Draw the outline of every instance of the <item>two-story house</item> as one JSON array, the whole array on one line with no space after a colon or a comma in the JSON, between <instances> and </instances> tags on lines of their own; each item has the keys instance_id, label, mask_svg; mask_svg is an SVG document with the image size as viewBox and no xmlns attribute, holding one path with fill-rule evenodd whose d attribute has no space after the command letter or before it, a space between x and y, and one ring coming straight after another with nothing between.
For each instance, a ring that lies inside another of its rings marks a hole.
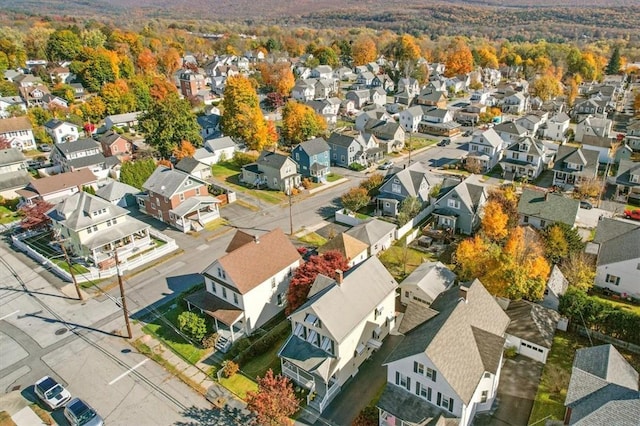
<instances>
[{"instance_id":1,"label":"two-story house","mask_svg":"<svg viewBox=\"0 0 640 426\"><path fill-rule=\"evenodd\" d=\"M346 93L345 99L353 101L354 105L354 108L358 109L362 109L365 105L371 102L371 92L367 89L362 89L360 90L351 90Z\"/></svg>"},{"instance_id":2,"label":"two-story house","mask_svg":"<svg viewBox=\"0 0 640 426\"><path fill-rule=\"evenodd\" d=\"M60 144L66 142L71 142L76 141L79 137L79 127L74 124L63 121L56 119L51 119L44 124L44 128L45 132L51 136L55 144Z\"/></svg>"},{"instance_id":3,"label":"two-story house","mask_svg":"<svg viewBox=\"0 0 640 426\"><path fill-rule=\"evenodd\" d=\"M503 113L512 114L521 114L529 110L529 97L527 94L520 92L515 92L503 98L501 107Z\"/></svg>"},{"instance_id":4,"label":"two-story house","mask_svg":"<svg viewBox=\"0 0 640 426\"><path fill-rule=\"evenodd\" d=\"M32 204L34 200L38 199L52 203L55 203L61 199L69 197L79 191L84 187L92 186L95 190L97 186L97 178L90 170L85 168L80 170L63 173L32 180L22 189L15 191L21 198L20 204Z\"/></svg>"},{"instance_id":5,"label":"two-story house","mask_svg":"<svg viewBox=\"0 0 640 426\"><path fill-rule=\"evenodd\" d=\"M144 193L136 195L140 211L185 232L202 229L208 223L220 217L218 206L220 201L208 193L208 186L205 181L182 171L159 165L143 185Z\"/></svg>"},{"instance_id":6,"label":"two-story house","mask_svg":"<svg viewBox=\"0 0 640 426\"><path fill-rule=\"evenodd\" d=\"M503 140L493 128L487 130L474 133L469 144L469 151L467 159L472 158L478 161L482 168L481 172L486 172L492 169L502 158L503 149L507 146Z\"/></svg>"},{"instance_id":7,"label":"two-story house","mask_svg":"<svg viewBox=\"0 0 640 426\"><path fill-rule=\"evenodd\" d=\"M145 223L130 216L128 210L81 190L62 200L51 210L47 214L51 220L54 232L59 232L65 246L72 255L81 257L100 268L107 268L115 265L115 250L118 250L118 261L126 261L128 257L155 245L150 236L150 225Z\"/></svg>"},{"instance_id":8,"label":"two-story house","mask_svg":"<svg viewBox=\"0 0 640 426\"><path fill-rule=\"evenodd\" d=\"M404 129L408 132L417 132L419 125L423 118L423 115L429 111L436 108L422 105L415 105L404 110L400 112L399 117L400 123Z\"/></svg>"},{"instance_id":9,"label":"two-story house","mask_svg":"<svg viewBox=\"0 0 640 426\"><path fill-rule=\"evenodd\" d=\"M255 163L251 163L242 167L242 182L259 187L265 186L271 189L278 190L288 193L293 189L301 185L301 177L298 171L298 165L292 158L285 155L270 151L262 151Z\"/></svg>"},{"instance_id":10,"label":"two-story house","mask_svg":"<svg viewBox=\"0 0 640 426\"><path fill-rule=\"evenodd\" d=\"M551 159L544 144L530 136L526 136L521 138L516 142L508 146L505 150L502 158L500 161L500 165L503 171L503 177L509 177L510 180L524 178L531 180L535 180L547 166Z\"/></svg>"},{"instance_id":11,"label":"two-story house","mask_svg":"<svg viewBox=\"0 0 640 426\"><path fill-rule=\"evenodd\" d=\"M18 191L30 182L31 176L27 170L26 158L17 148L0 149L0 196L6 199L12 199L18 197Z\"/></svg>"},{"instance_id":12,"label":"two-story house","mask_svg":"<svg viewBox=\"0 0 640 426\"><path fill-rule=\"evenodd\" d=\"M543 229L555 223L563 223L572 227L575 226L575 222L577 217L580 203L578 200L558 194L528 189L524 189L520 197L517 208L520 225L529 225L539 229Z\"/></svg>"},{"instance_id":13,"label":"two-story house","mask_svg":"<svg viewBox=\"0 0 640 426\"><path fill-rule=\"evenodd\" d=\"M488 198L488 194L485 185L479 181L480 176L472 174L462 181L448 178L444 180L441 193L435 203L435 209L433 214L436 219L435 227L441 229L450 230L454 232L470 235L475 231L480 224L480 216L481 210Z\"/></svg>"},{"instance_id":14,"label":"two-story house","mask_svg":"<svg viewBox=\"0 0 640 426\"><path fill-rule=\"evenodd\" d=\"M395 121L391 115L383 108L376 108L364 111L363 111L356 116L354 126L355 130L361 131L365 129L366 124L371 120L382 121Z\"/></svg>"},{"instance_id":15,"label":"two-story house","mask_svg":"<svg viewBox=\"0 0 640 426\"><path fill-rule=\"evenodd\" d=\"M621 197L624 202L628 204L631 203L640 204L640 162L633 162L629 160L621 160L618 166L617 173L615 177L616 193L616 197Z\"/></svg>"},{"instance_id":16,"label":"two-story house","mask_svg":"<svg viewBox=\"0 0 640 426\"><path fill-rule=\"evenodd\" d=\"M310 290L307 301L288 317L291 322L292 333L279 352L283 374L299 385L308 389L307 406L321 413L338 394L348 379L356 376L362 363L366 361L374 351L380 348L384 339L395 325L395 294L397 283L377 257L371 257L346 272L336 271L336 276L332 278L321 275L317 277Z\"/></svg>"},{"instance_id":17,"label":"two-story house","mask_svg":"<svg viewBox=\"0 0 640 426\"><path fill-rule=\"evenodd\" d=\"M515 142L519 139L527 135L527 130L521 126L512 121L503 122L493 127L493 128L508 145Z\"/></svg>"},{"instance_id":18,"label":"two-story house","mask_svg":"<svg viewBox=\"0 0 640 426\"><path fill-rule=\"evenodd\" d=\"M205 140L203 147L197 148L193 156L198 161L208 166L224 161L229 161L233 159L235 153L238 149L238 145L229 136Z\"/></svg>"},{"instance_id":19,"label":"two-story house","mask_svg":"<svg viewBox=\"0 0 640 426\"><path fill-rule=\"evenodd\" d=\"M600 101L593 99L586 99L575 103L573 110L573 117L578 121L582 121L585 117L592 116L598 118L606 118L607 112L607 101Z\"/></svg>"},{"instance_id":20,"label":"two-story house","mask_svg":"<svg viewBox=\"0 0 640 426\"><path fill-rule=\"evenodd\" d=\"M566 141L566 133L569 127L570 119L568 115L563 112L559 112L554 115L547 121L542 125L542 134L544 138L563 143Z\"/></svg>"},{"instance_id":21,"label":"two-story house","mask_svg":"<svg viewBox=\"0 0 640 426\"><path fill-rule=\"evenodd\" d=\"M368 71L364 71L364 72L359 73L356 78L355 84L361 88L371 88L374 80L375 76L372 72Z\"/></svg>"},{"instance_id":22,"label":"two-story house","mask_svg":"<svg viewBox=\"0 0 640 426\"><path fill-rule=\"evenodd\" d=\"M316 79L299 79L295 84L291 92L291 97L299 102L303 102L313 100L315 96L315 87Z\"/></svg>"},{"instance_id":23,"label":"two-story house","mask_svg":"<svg viewBox=\"0 0 640 426\"><path fill-rule=\"evenodd\" d=\"M453 287L439 294L429 307L416 303L410 303L398 331L404 334L404 338L383 363L387 368L387 383L377 405L380 413L380 426L398 425L445 424L450 420L461 426L469 426L477 413L489 410L496 396L501 371L506 330L510 319L477 278L468 286Z\"/></svg>"},{"instance_id":24,"label":"two-story house","mask_svg":"<svg viewBox=\"0 0 640 426\"><path fill-rule=\"evenodd\" d=\"M536 136L538 130L541 126L546 120L546 116L544 117L534 114L528 114L523 117L518 118L515 123L520 126L527 130L528 135L532 136Z\"/></svg>"},{"instance_id":25,"label":"two-story house","mask_svg":"<svg viewBox=\"0 0 640 426\"><path fill-rule=\"evenodd\" d=\"M325 79L331 79L333 76L333 69L328 65L319 65L311 70L310 75L312 78Z\"/></svg>"},{"instance_id":26,"label":"two-story house","mask_svg":"<svg viewBox=\"0 0 640 426\"><path fill-rule=\"evenodd\" d=\"M589 116L577 124L575 134L575 142L582 142L584 137L591 136L605 138L609 138L612 127L612 120L605 118L600 118Z\"/></svg>"},{"instance_id":27,"label":"two-story house","mask_svg":"<svg viewBox=\"0 0 640 426\"><path fill-rule=\"evenodd\" d=\"M393 119L387 120L383 120L369 119L364 126L364 132L375 136L378 141L378 145L384 153L388 154L394 152L399 152L405 147L405 139L406 133L399 123L395 122Z\"/></svg>"},{"instance_id":28,"label":"two-story house","mask_svg":"<svg viewBox=\"0 0 640 426\"><path fill-rule=\"evenodd\" d=\"M349 131L339 133L334 131L327 141L331 149L331 163L341 167L349 167L353 162L366 167L369 165L383 158L383 151L379 146L379 142L376 137L371 134Z\"/></svg>"},{"instance_id":29,"label":"two-story house","mask_svg":"<svg viewBox=\"0 0 640 426\"><path fill-rule=\"evenodd\" d=\"M36 149L36 145L33 133L33 128L29 119L25 116L16 117L0 119L0 138L4 138L9 142L10 147L18 149L22 151Z\"/></svg>"},{"instance_id":30,"label":"two-story house","mask_svg":"<svg viewBox=\"0 0 640 426\"><path fill-rule=\"evenodd\" d=\"M301 262L301 257L289 239L279 227L263 235L251 235L238 230L229 244L224 255L215 260L201 272L205 282L205 289L187 296L185 300L190 310L196 309L212 318L214 329L218 334L217 349L226 352L234 341L251 334L283 310L286 303L286 295L292 275Z\"/></svg>"},{"instance_id":31,"label":"two-story house","mask_svg":"<svg viewBox=\"0 0 640 426\"><path fill-rule=\"evenodd\" d=\"M300 174L304 177L310 178L315 182L325 182L330 172L330 147L324 139L320 137L299 143L292 151L291 155L299 167Z\"/></svg>"},{"instance_id":32,"label":"two-story house","mask_svg":"<svg viewBox=\"0 0 640 426\"><path fill-rule=\"evenodd\" d=\"M418 105L422 105L427 106L445 109L447 106L447 102L448 100L446 92L442 91L436 90L430 87L422 89L415 99L415 103Z\"/></svg>"},{"instance_id":33,"label":"two-story house","mask_svg":"<svg viewBox=\"0 0 640 426\"><path fill-rule=\"evenodd\" d=\"M133 146L132 142L121 136L117 133L110 130L100 136L98 140L101 146L102 152L105 157L110 157L115 156L121 161L125 161L130 159L133 152Z\"/></svg>"},{"instance_id":34,"label":"two-story house","mask_svg":"<svg viewBox=\"0 0 640 426\"><path fill-rule=\"evenodd\" d=\"M578 185L584 181L588 181L596 178L598 167L598 151L591 150L567 146L560 146L555 157L553 169L554 172L553 185L565 186L566 185L573 186Z\"/></svg>"},{"instance_id":35,"label":"two-story house","mask_svg":"<svg viewBox=\"0 0 640 426\"><path fill-rule=\"evenodd\" d=\"M90 138L84 138L71 142L67 142L59 144L55 144L50 156L51 162L63 171L72 171L87 168L99 178L103 178L107 176L111 168L119 163L118 157L105 157L102 152L101 145L96 141Z\"/></svg>"},{"instance_id":36,"label":"two-story house","mask_svg":"<svg viewBox=\"0 0 640 426\"><path fill-rule=\"evenodd\" d=\"M626 130L627 132L625 138L625 144L629 146L633 151L640 151L640 120L631 123L627 126Z\"/></svg>"},{"instance_id":37,"label":"two-story house","mask_svg":"<svg viewBox=\"0 0 640 426\"><path fill-rule=\"evenodd\" d=\"M407 198L412 197L416 198L421 205L426 205L429 201L429 191L440 181L431 175L427 165L421 162L417 162L407 167L398 171L386 180L379 189L379 194L377 197L377 210L383 215L395 217L399 214L401 203Z\"/></svg>"}]
</instances>

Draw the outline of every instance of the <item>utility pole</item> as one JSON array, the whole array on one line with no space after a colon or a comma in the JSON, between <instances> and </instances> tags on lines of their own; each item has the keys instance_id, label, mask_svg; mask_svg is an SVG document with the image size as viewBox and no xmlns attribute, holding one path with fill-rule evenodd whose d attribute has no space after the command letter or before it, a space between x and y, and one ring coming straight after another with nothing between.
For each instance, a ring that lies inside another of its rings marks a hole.
<instances>
[{"instance_id":1,"label":"utility pole","mask_svg":"<svg viewBox=\"0 0 640 426\"><path fill-rule=\"evenodd\" d=\"M117 247L114 252L115 252L115 257L116 267L121 298L121 303L123 311L124 317L125 322L127 330L127 338L130 339L132 338L132 333L126 302L122 277L122 273L119 266L119 260L118 258Z\"/></svg>"},{"instance_id":2,"label":"utility pole","mask_svg":"<svg viewBox=\"0 0 640 426\"><path fill-rule=\"evenodd\" d=\"M288 190L289 211L290 230L290 234L292 237L294 232L293 228L293 224L292 207L292 195L291 180L290 183Z\"/></svg>"},{"instance_id":3,"label":"utility pole","mask_svg":"<svg viewBox=\"0 0 640 426\"><path fill-rule=\"evenodd\" d=\"M408 164L410 167L411 163L411 150L412 136L412 132L409 132L409 142L407 147L408 147L409 154L408 159Z\"/></svg>"},{"instance_id":4,"label":"utility pole","mask_svg":"<svg viewBox=\"0 0 640 426\"><path fill-rule=\"evenodd\" d=\"M84 300L80 289L77 281L75 275L71 262L66 249L61 238L58 238L58 242L64 255L67 265L68 265L70 274L77 293L78 300Z\"/></svg>"}]
</instances>

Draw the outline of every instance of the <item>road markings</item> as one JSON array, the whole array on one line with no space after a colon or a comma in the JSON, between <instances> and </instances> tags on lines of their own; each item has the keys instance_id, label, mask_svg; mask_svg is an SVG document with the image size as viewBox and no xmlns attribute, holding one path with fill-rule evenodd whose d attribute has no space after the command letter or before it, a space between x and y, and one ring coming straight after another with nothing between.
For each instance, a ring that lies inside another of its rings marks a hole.
<instances>
[{"instance_id":1,"label":"road markings","mask_svg":"<svg viewBox=\"0 0 640 426\"><path fill-rule=\"evenodd\" d=\"M9 314L5 315L2 317L0 317L0 320L3 320L18 313L19 312L21 311L19 310L17 310Z\"/></svg>"},{"instance_id":2,"label":"road markings","mask_svg":"<svg viewBox=\"0 0 640 426\"><path fill-rule=\"evenodd\" d=\"M110 382L109 381L108 385L111 385L115 383L132 372L139 367L145 363L150 359L148 358L145 359L114 379Z\"/></svg>"}]
</instances>

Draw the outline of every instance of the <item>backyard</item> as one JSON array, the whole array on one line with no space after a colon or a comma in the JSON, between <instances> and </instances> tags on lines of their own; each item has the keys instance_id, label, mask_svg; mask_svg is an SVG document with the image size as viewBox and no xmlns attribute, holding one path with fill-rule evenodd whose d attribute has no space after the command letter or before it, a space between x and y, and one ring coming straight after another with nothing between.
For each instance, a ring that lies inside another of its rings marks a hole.
<instances>
[{"instance_id":1,"label":"backyard","mask_svg":"<svg viewBox=\"0 0 640 426\"><path fill-rule=\"evenodd\" d=\"M241 183L239 179L241 172L241 168L232 162L227 161L215 164L211 168L213 177L214 177L225 182L233 189L253 196L263 201L273 204L278 204L286 201L287 197L283 192L267 189L251 189Z\"/></svg>"},{"instance_id":2,"label":"backyard","mask_svg":"<svg viewBox=\"0 0 640 426\"><path fill-rule=\"evenodd\" d=\"M433 260L430 255L409 247L405 249L403 240L400 241L383 252L380 256L380 260L395 279L400 282L426 260Z\"/></svg>"},{"instance_id":3,"label":"backyard","mask_svg":"<svg viewBox=\"0 0 640 426\"><path fill-rule=\"evenodd\" d=\"M4 225L7 224L14 222L20 219L21 218L21 214L19 212L10 210L10 209L3 205L0 205L0 224Z\"/></svg>"}]
</instances>

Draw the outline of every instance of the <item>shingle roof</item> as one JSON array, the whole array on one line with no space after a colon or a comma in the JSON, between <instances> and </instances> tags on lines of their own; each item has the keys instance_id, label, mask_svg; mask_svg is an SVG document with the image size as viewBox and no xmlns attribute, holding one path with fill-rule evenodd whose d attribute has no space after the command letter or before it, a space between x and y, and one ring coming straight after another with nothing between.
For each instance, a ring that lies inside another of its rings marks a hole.
<instances>
[{"instance_id":1,"label":"shingle roof","mask_svg":"<svg viewBox=\"0 0 640 426\"><path fill-rule=\"evenodd\" d=\"M296 147L302 150L309 156L317 155L324 152L330 151L330 148L325 139L321 137L318 137L313 139L302 142Z\"/></svg>"},{"instance_id":2,"label":"shingle roof","mask_svg":"<svg viewBox=\"0 0 640 426\"><path fill-rule=\"evenodd\" d=\"M116 164L120 161L115 157L105 157L102 153L98 153L93 155L80 157L69 160L69 164L72 168L77 169L96 165L101 164L108 166L112 164Z\"/></svg>"},{"instance_id":3,"label":"shingle roof","mask_svg":"<svg viewBox=\"0 0 640 426\"><path fill-rule=\"evenodd\" d=\"M29 184L38 194L42 196L72 187L81 187L96 181L95 175L89 169L81 169L76 171L64 173L33 180Z\"/></svg>"},{"instance_id":4,"label":"shingle roof","mask_svg":"<svg viewBox=\"0 0 640 426\"><path fill-rule=\"evenodd\" d=\"M228 148L232 148L236 146L236 144L231 137L226 136L222 137L213 139L209 139L205 141L205 146L212 151L220 150Z\"/></svg>"},{"instance_id":5,"label":"shingle roof","mask_svg":"<svg viewBox=\"0 0 640 426\"><path fill-rule=\"evenodd\" d=\"M255 236L238 229L232 238L225 251L227 254L246 244L255 240Z\"/></svg>"},{"instance_id":6,"label":"shingle roof","mask_svg":"<svg viewBox=\"0 0 640 426\"><path fill-rule=\"evenodd\" d=\"M20 117L14 117L10 118L0 119L0 134L17 131L26 130L32 130L33 128L29 120L25 115Z\"/></svg>"},{"instance_id":7,"label":"shingle roof","mask_svg":"<svg viewBox=\"0 0 640 426\"><path fill-rule=\"evenodd\" d=\"M68 142L56 144L55 147L68 159L68 154L90 150L95 149L99 149L100 147L99 143L93 139L87 138L83 138L72 142Z\"/></svg>"},{"instance_id":8,"label":"shingle roof","mask_svg":"<svg viewBox=\"0 0 640 426\"><path fill-rule=\"evenodd\" d=\"M51 119L44 124L44 127L46 127L53 130L65 124L70 126L79 127L75 125L74 124L62 121L54 118L55 119Z\"/></svg>"},{"instance_id":9,"label":"shingle roof","mask_svg":"<svg viewBox=\"0 0 640 426\"><path fill-rule=\"evenodd\" d=\"M469 403L480 379L486 371L493 372L497 370L504 341L504 333L510 320L491 295L487 291L479 280L475 280L467 289L465 298L460 297L460 287L454 287L440 294L429 308L438 312L435 316L410 331L389 356L385 363L396 361L421 353L426 355L465 404ZM484 342L491 341L487 346Z\"/></svg>"},{"instance_id":10,"label":"shingle roof","mask_svg":"<svg viewBox=\"0 0 640 426\"><path fill-rule=\"evenodd\" d=\"M154 171L151 176L147 179L143 185L143 189L169 198L179 192L183 192L188 189L198 187L204 184L202 181L182 171L168 168L164 166L158 166Z\"/></svg>"},{"instance_id":11,"label":"shingle roof","mask_svg":"<svg viewBox=\"0 0 640 426\"><path fill-rule=\"evenodd\" d=\"M546 285L550 292L557 296L563 295L566 291L568 287L568 280L564 276L560 269L556 264L552 268L549 278Z\"/></svg>"},{"instance_id":12,"label":"shingle roof","mask_svg":"<svg viewBox=\"0 0 640 426\"><path fill-rule=\"evenodd\" d=\"M112 201L118 200L125 196L129 194L136 194L140 192L137 188L124 183L117 181L113 180L107 184L101 187L96 191L96 195L101 198L111 202Z\"/></svg>"},{"instance_id":13,"label":"shingle roof","mask_svg":"<svg viewBox=\"0 0 640 426\"><path fill-rule=\"evenodd\" d=\"M535 217L550 222L558 222L567 224L573 226L575 223L579 208L579 200L566 197L558 194L541 192L536 190L524 189L518 204L518 213L527 216Z\"/></svg>"},{"instance_id":14,"label":"shingle roof","mask_svg":"<svg viewBox=\"0 0 640 426\"><path fill-rule=\"evenodd\" d=\"M502 132L514 135L520 136L526 134L527 130L514 122L504 122L497 125L493 128L495 131L500 133Z\"/></svg>"},{"instance_id":15,"label":"shingle roof","mask_svg":"<svg viewBox=\"0 0 640 426\"><path fill-rule=\"evenodd\" d=\"M99 139L99 142L108 145L110 145L120 139L122 139L127 140L117 133L110 130L109 130L103 134Z\"/></svg>"},{"instance_id":16,"label":"shingle roof","mask_svg":"<svg viewBox=\"0 0 640 426\"><path fill-rule=\"evenodd\" d=\"M342 147L347 147L354 143L355 139L353 136L346 135L334 132L330 136L327 142L332 145L334 145Z\"/></svg>"},{"instance_id":17,"label":"shingle roof","mask_svg":"<svg viewBox=\"0 0 640 426\"><path fill-rule=\"evenodd\" d=\"M274 152L270 151L262 151L259 157L256 162L258 164L261 166L265 166L280 170L288 159L291 159L288 156Z\"/></svg>"},{"instance_id":18,"label":"shingle roof","mask_svg":"<svg viewBox=\"0 0 640 426\"><path fill-rule=\"evenodd\" d=\"M460 423L453 414L434 405L406 390L388 382L377 404L378 407L391 414L397 418L409 423L422 426L429 426L456 425ZM443 419L447 419L446 423L443 423Z\"/></svg>"},{"instance_id":19,"label":"shingle roof","mask_svg":"<svg viewBox=\"0 0 640 426\"><path fill-rule=\"evenodd\" d=\"M27 160L23 153L19 150L15 148L8 148L0 150L0 165L8 165L23 162Z\"/></svg>"},{"instance_id":20,"label":"shingle roof","mask_svg":"<svg viewBox=\"0 0 640 426\"><path fill-rule=\"evenodd\" d=\"M599 153L597 150L577 148L570 146L564 145L559 147L555 158L553 170L572 173L578 175L595 176L596 170L598 166L598 159ZM572 163L584 166L582 172L566 168L566 163Z\"/></svg>"},{"instance_id":21,"label":"shingle roof","mask_svg":"<svg viewBox=\"0 0 640 426\"><path fill-rule=\"evenodd\" d=\"M228 279L238 290L241 294L245 294L286 268L300 259L300 255L288 238L280 228L277 228L245 244L219 258L217 261L225 271ZM218 276L211 268L217 263L215 261L204 270L203 274L211 276Z\"/></svg>"},{"instance_id":22,"label":"shingle roof","mask_svg":"<svg viewBox=\"0 0 640 426\"><path fill-rule=\"evenodd\" d=\"M11 189L22 188L29 183L31 179L31 175L25 170L17 170L19 171L6 172L0 173L0 191Z\"/></svg>"},{"instance_id":23,"label":"shingle roof","mask_svg":"<svg viewBox=\"0 0 640 426\"><path fill-rule=\"evenodd\" d=\"M367 250L368 246L367 244L345 233L340 233L318 249L318 253L321 254L335 250L340 252L347 261L351 260Z\"/></svg>"},{"instance_id":24,"label":"shingle roof","mask_svg":"<svg viewBox=\"0 0 640 426\"><path fill-rule=\"evenodd\" d=\"M371 245L376 243L386 235L393 231L396 227L394 224L377 219L373 219L355 226L346 232L349 235L371 246Z\"/></svg>"},{"instance_id":25,"label":"shingle roof","mask_svg":"<svg viewBox=\"0 0 640 426\"><path fill-rule=\"evenodd\" d=\"M599 219L593 242L599 244L627 233L640 228L640 224L637 224L611 218L604 217Z\"/></svg>"},{"instance_id":26,"label":"shingle roof","mask_svg":"<svg viewBox=\"0 0 640 426\"><path fill-rule=\"evenodd\" d=\"M511 321L506 331L509 334L543 347L550 349L553 342L553 338L559 317L558 313L528 301L522 300L510 302L506 311Z\"/></svg>"},{"instance_id":27,"label":"shingle roof","mask_svg":"<svg viewBox=\"0 0 640 426\"><path fill-rule=\"evenodd\" d=\"M620 160L616 177L616 184L619 184L629 186L640 186L640 183L631 182L631 174L640 175L640 162L634 162L630 160Z\"/></svg>"},{"instance_id":28,"label":"shingle roof","mask_svg":"<svg viewBox=\"0 0 640 426\"><path fill-rule=\"evenodd\" d=\"M640 260L640 227L638 227L633 230L602 242L599 247L597 263L600 266L623 261L636 259Z\"/></svg>"},{"instance_id":29,"label":"shingle roof","mask_svg":"<svg viewBox=\"0 0 640 426\"><path fill-rule=\"evenodd\" d=\"M453 286L456 280L456 274L439 261L434 262L425 262L420 265L407 277L402 282L402 287L409 285L414 285L421 289L429 298L428 303L433 302L441 292L445 291Z\"/></svg>"},{"instance_id":30,"label":"shingle roof","mask_svg":"<svg viewBox=\"0 0 640 426\"><path fill-rule=\"evenodd\" d=\"M96 223L102 223L108 219L122 216L128 214L127 210L121 207L115 205L101 198L83 191L80 191L66 198L60 202L47 214L54 220L59 222L68 228L77 231L85 228ZM104 209L105 213L94 216L94 213Z\"/></svg>"},{"instance_id":31,"label":"shingle roof","mask_svg":"<svg viewBox=\"0 0 640 426\"><path fill-rule=\"evenodd\" d=\"M195 170L202 165L199 161L192 157L184 157L176 164L175 168L178 170L183 171L190 174Z\"/></svg>"}]
</instances>

